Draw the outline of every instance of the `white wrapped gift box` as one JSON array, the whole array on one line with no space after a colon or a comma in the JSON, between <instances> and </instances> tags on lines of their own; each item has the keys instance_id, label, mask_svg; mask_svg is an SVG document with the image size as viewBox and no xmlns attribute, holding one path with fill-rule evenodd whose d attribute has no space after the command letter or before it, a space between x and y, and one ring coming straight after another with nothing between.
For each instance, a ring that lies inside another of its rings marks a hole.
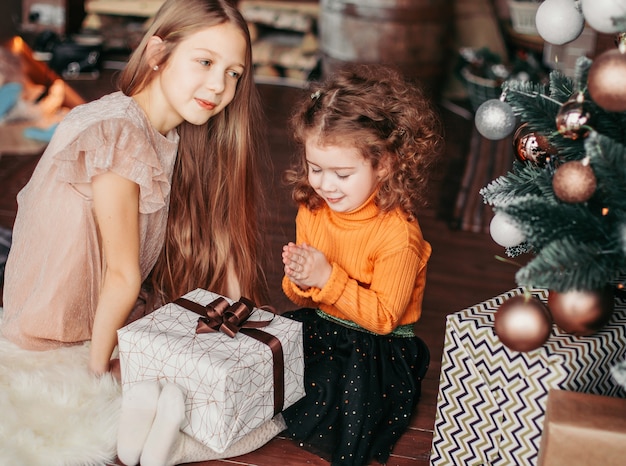
<instances>
[{"instance_id":1,"label":"white wrapped gift box","mask_svg":"<svg viewBox=\"0 0 626 466\"><path fill-rule=\"evenodd\" d=\"M527 352L515 352L503 345L493 331L494 315L501 304L509 298L523 293L523 288L516 288L508 292L461 311L448 315L447 319L432 449L430 460L432 466L468 465L475 466L536 465L549 390L557 389L602 395L624 396L624 391L611 377L610 368L626 355L626 302L620 297L615 298L615 310L609 323L593 336L579 337L562 332L555 326L548 341L538 349ZM531 294L546 303L549 292L544 289L530 288Z\"/></svg>"},{"instance_id":2,"label":"white wrapped gift box","mask_svg":"<svg viewBox=\"0 0 626 466\"><path fill-rule=\"evenodd\" d=\"M243 436L273 417L279 411L290 406L304 396L304 367L301 323L254 307L246 325L261 321L270 323L251 332L263 332L268 339L278 338L284 361L283 370L274 363L277 356L268 345L240 331L231 337L221 332L196 333L200 315L175 303L170 303L117 331L123 390L137 382L149 380L176 383L186 394L186 422L183 431L217 452L222 452ZM223 296L197 288L182 298L204 306ZM281 391L285 394L282 399L274 400ZM282 377L282 387L274 384Z\"/></svg>"}]
</instances>

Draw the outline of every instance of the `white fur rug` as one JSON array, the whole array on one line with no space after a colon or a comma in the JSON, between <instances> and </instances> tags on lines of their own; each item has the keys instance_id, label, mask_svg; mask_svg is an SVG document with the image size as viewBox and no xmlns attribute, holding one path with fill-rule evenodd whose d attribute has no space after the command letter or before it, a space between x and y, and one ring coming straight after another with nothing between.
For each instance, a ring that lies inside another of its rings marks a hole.
<instances>
[{"instance_id":1,"label":"white fur rug","mask_svg":"<svg viewBox=\"0 0 626 466\"><path fill-rule=\"evenodd\" d=\"M103 465L114 462L116 457L116 440L121 402L121 387L109 374L97 379L87 371L88 346L84 345L43 352L34 352L23 350L8 341L0 335L0 465L57 466L72 466ZM2 308L0 308L0 323L2 316Z\"/></svg>"}]
</instances>

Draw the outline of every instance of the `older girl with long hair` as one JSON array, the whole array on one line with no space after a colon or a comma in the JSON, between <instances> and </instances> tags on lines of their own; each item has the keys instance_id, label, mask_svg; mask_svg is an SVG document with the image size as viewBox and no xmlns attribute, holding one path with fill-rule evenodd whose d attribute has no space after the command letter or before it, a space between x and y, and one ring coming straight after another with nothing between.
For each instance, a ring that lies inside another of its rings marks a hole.
<instances>
[{"instance_id":1,"label":"older girl with long hair","mask_svg":"<svg viewBox=\"0 0 626 466\"><path fill-rule=\"evenodd\" d=\"M262 194L258 173L264 157L260 101L254 84L250 37L246 23L232 1L223 0L165 0L119 78L119 91L73 109L59 126L28 183L18 195L18 210L5 275L2 333L24 349L43 350L90 341L89 369L98 376L112 370L119 378L119 367L111 358L117 343L117 331L128 321L199 286L235 299L243 295L263 304L268 294L259 255L261 231L257 217ZM126 464L137 463L145 441L152 441L142 464L166 464L185 412L178 391L167 388L168 400L151 387L123 396L133 438L121 435L120 451ZM140 417L148 404L154 417L158 400L162 403L161 420L153 426L151 439L145 440L153 420ZM148 285L147 305L131 315L137 305L142 283Z\"/></svg>"}]
</instances>

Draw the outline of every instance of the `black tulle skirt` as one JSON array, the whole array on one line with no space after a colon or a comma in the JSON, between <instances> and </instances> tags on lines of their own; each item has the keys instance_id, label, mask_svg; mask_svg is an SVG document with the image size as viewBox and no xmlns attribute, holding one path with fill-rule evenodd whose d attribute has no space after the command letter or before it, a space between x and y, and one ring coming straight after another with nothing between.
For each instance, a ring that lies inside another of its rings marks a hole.
<instances>
[{"instance_id":1,"label":"black tulle skirt","mask_svg":"<svg viewBox=\"0 0 626 466\"><path fill-rule=\"evenodd\" d=\"M411 416L421 394L421 382L427 370L430 357L428 348L419 337L383 336L345 326L319 316L315 309L299 309L282 315L303 322L306 396L282 413L288 426L285 435L300 442L304 446L330 460L332 465L366 465L373 459L385 464L398 439L409 426Z\"/></svg>"}]
</instances>

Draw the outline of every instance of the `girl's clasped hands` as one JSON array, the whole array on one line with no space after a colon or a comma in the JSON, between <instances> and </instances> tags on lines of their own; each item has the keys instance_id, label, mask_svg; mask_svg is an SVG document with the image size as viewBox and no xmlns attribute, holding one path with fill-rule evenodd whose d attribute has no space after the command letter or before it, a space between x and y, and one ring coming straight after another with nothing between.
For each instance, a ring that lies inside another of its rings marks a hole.
<instances>
[{"instance_id":1,"label":"girl's clasped hands","mask_svg":"<svg viewBox=\"0 0 626 466\"><path fill-rule=\"evenodd\" d=\"M283 246L282 258L285 274L290 280L301 288L305 290L311 287L323 288L330 276L332 271L332 267L323 253L310 245L304 244L298 245L290 241L287 245Z\"/></svg>"}]
</instances>

